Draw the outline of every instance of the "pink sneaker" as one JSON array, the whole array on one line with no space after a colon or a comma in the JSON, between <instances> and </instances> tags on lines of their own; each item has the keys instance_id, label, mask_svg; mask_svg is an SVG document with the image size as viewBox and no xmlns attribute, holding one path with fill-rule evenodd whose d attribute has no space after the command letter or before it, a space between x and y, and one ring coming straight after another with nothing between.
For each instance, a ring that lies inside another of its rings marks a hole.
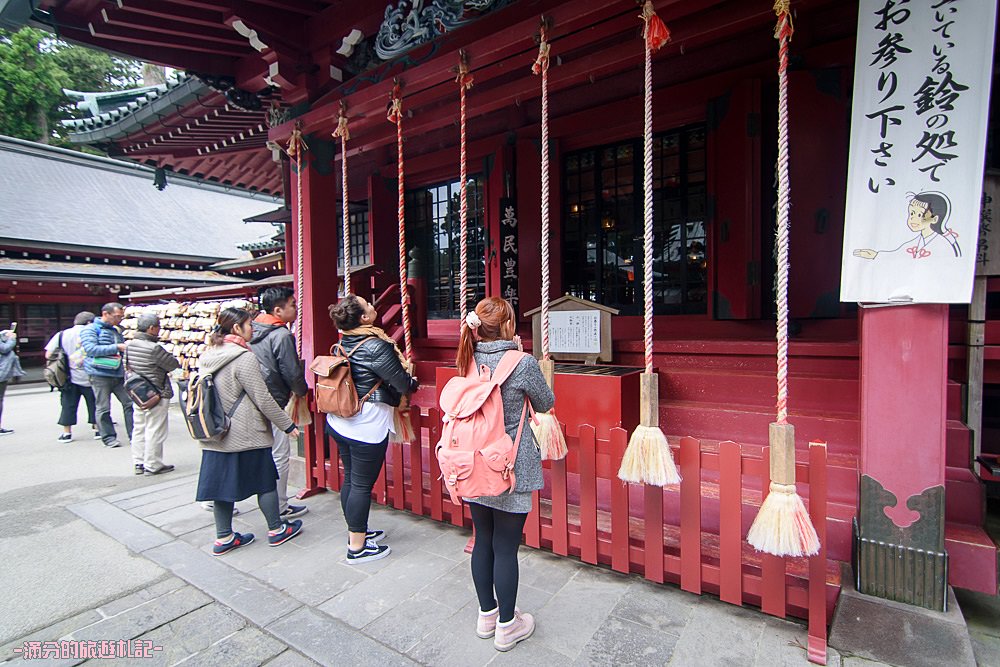
<instances>
[{"instance_id":1,"label":"pink sneaker","mask_svg":"<svg viewBox=\"0 0 1000 667\"><path fill-rule=\"evenodd\" d=\"M532 614L515 611L515 617L506 624L498 622L495 629L494 646L498 651L509 651L519 642L531 636L535 628L535 622Z\"/></svg>"}]
</instances>

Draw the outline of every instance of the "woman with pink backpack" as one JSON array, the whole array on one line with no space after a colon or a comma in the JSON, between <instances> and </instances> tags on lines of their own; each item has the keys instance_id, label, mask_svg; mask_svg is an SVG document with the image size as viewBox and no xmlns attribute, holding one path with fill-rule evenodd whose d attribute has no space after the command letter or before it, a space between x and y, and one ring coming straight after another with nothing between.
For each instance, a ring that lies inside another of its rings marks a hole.
<instances>
[{"instance_id":1,"label":"woman with pink backpack","mask_svg":"<svg viewBox=\"0 0 1000 667\"><path fill-rule=\"evenodd\" d=\"M519 359L513 370L500 384L504 419L504 429L517 448L512 471L513 488L499 495L463 498L469 505L475 529L476 540L471 560L472 573L480 607L476 634L481 638L494 638L494 647L501 651L507 651L532 634L535 627L534 617L515 608L519 574L517 554L527 515L532 510L533 492L542 488L543 480L540 452L527 422L532 418L527 403L536 412L548 412L554 405L554 394L548 386L534 357L522 354L520 339L516 335L516 315L510 303L498 296L481 300L463 321L456 362L457 370L463 375L469 374L472 363L477 368L488 367L491 373L496 372L507 352L514 350Z\"/></svg>"}]
</instances>

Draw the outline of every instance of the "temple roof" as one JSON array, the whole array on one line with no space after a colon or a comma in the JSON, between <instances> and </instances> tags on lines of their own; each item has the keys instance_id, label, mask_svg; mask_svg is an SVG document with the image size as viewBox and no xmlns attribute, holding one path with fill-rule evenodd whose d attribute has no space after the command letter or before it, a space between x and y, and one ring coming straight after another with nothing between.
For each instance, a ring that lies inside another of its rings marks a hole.
<instances>
[{"instance_id":1,"label":"temple roof","mask_svg":"<svg viewBox=\"0 0 1000 667\"><path fill-rule=\"evenodd\" d=\"M62 125L73 131L70 139L75 143L89 143L117 135L124 136L131 127L142 127L134 121L129 123L130 117L142 110L154 112L198 98L197 94L209 91L206 85L183 72L175 72L162 84L108 92L86 92L64 89L63 93L72 100L77 100L75 105L78 110L89 112L89 116L61 121ZM86 133L97 128L107 128L112 131L90 135Z\"/></svg>"},{"instance_id":2,"label":"temple roof","mask_svg":"<svg viewBox=\"0 0 1000 667\"><path fill-rule=\"evenodd\" d=\"M168 185L162 192L153 187L153 168L0 136L0 240L34 246L99 249L127 256L179 256L210 262L240 257L239 244L260 240L261 227L245 224L243 219L275 208L274 197L242 192L175 175L168 176Z\"/></svg>"}]
</instances>

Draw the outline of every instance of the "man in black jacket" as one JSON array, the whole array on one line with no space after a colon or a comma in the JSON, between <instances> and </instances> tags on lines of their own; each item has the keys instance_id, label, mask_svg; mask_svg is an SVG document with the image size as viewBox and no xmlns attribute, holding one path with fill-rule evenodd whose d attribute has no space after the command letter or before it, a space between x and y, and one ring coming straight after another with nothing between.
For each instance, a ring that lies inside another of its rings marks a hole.
<instances>
[{"instance_id":1,"label":"man in black jacket","mask_svg":"<svg viewBox=\"0 0 1000 667\"><path fill-rule=\"evenodd\" d=\"M284 408L288 403L292 395L305 396L307 389L303 366L296 350L296 340L287 325L296 320L297 306L293 290L286 287L270 287L262 290L259 295L261 311L253 323L253 335L249 345L259 361L268 390L277 403ZM287 489L290 452L289 435L272 427L274 439L272 453L279 476L278 484L279 510L283 520L290 519L303 515L309 510L305 505L289 505Z\"/></svg>"}]
</instances>

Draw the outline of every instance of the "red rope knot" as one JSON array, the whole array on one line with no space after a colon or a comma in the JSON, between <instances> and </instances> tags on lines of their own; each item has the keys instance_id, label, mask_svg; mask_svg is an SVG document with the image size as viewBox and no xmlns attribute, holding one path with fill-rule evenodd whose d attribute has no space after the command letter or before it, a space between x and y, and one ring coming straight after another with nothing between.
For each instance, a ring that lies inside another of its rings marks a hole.
<instances>
[{"instance_id":1,"label":"red rope knot","mask_svg":"<svg viewBox=\"0 0 1000 667\"><path fill-rule=\"evenodd\" d=\"M350 138L350 135L348 127L348 120L342 111L338 118L338 124L332 135L333 137L340 138L347 142Z\"/></svg>"},{"instance_id":2,"label":"red rope knot","mask_svg":"<svg viewBox=\"0 0 1000 667\"><path fill-rule=\"evenodd\" d=\"M402 104L400 86L396 83L390 95L390 102L387 107L387 118L389 122L396 123L402 119Z\"/></svg>"},{"instance_id":3,"label":"red rope knot","mask_svg":"<svg viewBox=\"0 0 1000 667\"><path fill-rule=\"evenodd\" d=\"M289 140L286 152L290 158L295 159L302 152L309 149L303 138L299 127L295 127L292 131Z\"/></svg>"},{"instance_id":4,"label":"red rope knot","mask_svg":"<svg viewBox=\"0 0 1000 667\"><path fill-rule=\"evenodd\" d=\"M460 58L458 67L454 70L456 73L456 77L455 82L468 91L472 87L474 78L469 69L467 58L463 52Z\"/></svg>"},{"instance_id":5,"label":"red rope knot","mask_svg":"<svg viewBox=\"0 0 1000 667\"><path fill-rule=\"evenodd\" d=\"M539 52L537 57L532 66L532 72L538 76L549 69L550 55L550 46L547 40L547 32L543 26L540 33Z\"/></svg>"},{"instance_id":6,"label":"red rope knot","mask_svg":"<svg viewBox=\"0 0 1000 667\"><path fill-rule=\"evenodd\" d=\"M785 39L790 40L794 31L791 15L790 4L790 0L775 0L773 9L778 19L774 34L775 38L780 40Z\"/></svg>"},{"instance_id":7,"label":"red rope knot","mask_svg":"<svg viewBox=\"0 0 1000 667\"><path fill-rule=\"evenodd\" d=\"M661 19L657 15L653 6L652 0L646 0L643 6L642 14L640 16L644 22L643 37L646 41L651 51L655 53L670 40L670 31Z\"/></svg>"}]
</instances>

